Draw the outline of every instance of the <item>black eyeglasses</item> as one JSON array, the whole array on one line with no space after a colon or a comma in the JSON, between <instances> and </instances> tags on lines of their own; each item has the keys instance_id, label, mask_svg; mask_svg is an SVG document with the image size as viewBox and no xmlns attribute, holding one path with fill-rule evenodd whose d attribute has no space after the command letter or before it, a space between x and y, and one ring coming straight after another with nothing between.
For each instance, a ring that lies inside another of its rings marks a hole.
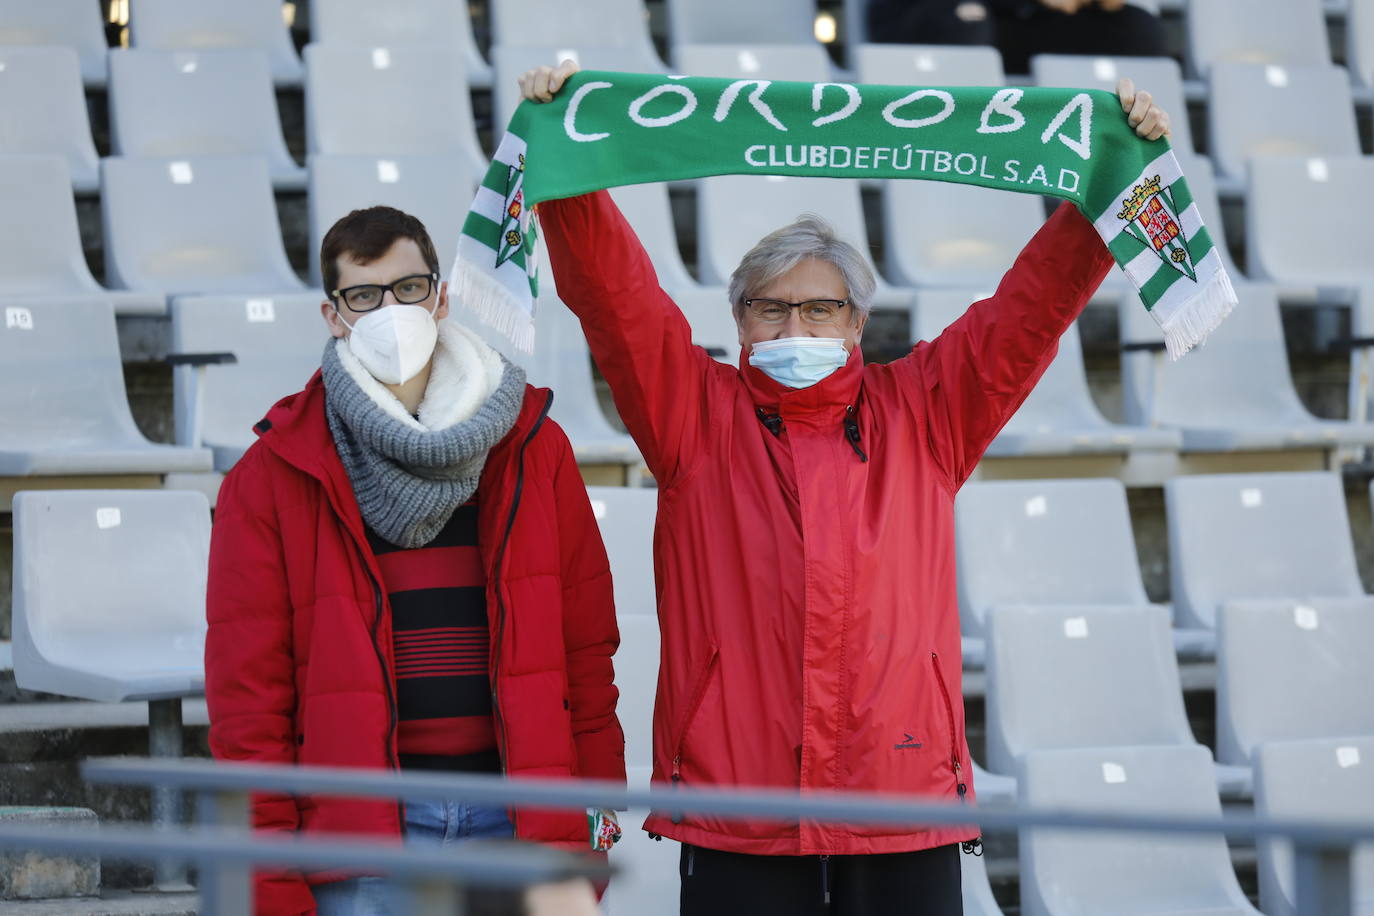
<instances>
[{"instance_id":1,"label":"black eyeglasses","mask_svg":"<svg viewBox=\"0 0 1374 916\"><path fill-rule=\"evenodd\" d=\"M841 309L848 304L850 300L822 299L813 299L795 303L771 298L750 298L742 301L752 317L761 322L771 324L780 324L786 321L791 309L798 308L801 319L812 324L832 324L837 322Z\"/></svg>"},{"instance_id":2,"label":"black eyeglasses","mask_svg":"<svg viewBox=\"0 0 1374 916\"><path fill-rule=\"evenodd\" d=\"M340 299L353 311L360 312L374 310L382 305L386 292L391 291L398 304L417 304L426 300L432 294L438 274L418 274L403 277L390 284L363 284L335 290L331 295L337 305Z\"/></svg>"}]
</instances>

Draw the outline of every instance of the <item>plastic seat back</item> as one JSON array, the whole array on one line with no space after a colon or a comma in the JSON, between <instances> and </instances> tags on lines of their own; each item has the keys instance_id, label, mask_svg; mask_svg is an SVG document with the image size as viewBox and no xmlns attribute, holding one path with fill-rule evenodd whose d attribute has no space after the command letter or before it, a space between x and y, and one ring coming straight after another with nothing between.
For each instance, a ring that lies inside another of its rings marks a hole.
<instances>
[{"instance_id":1,"label":"plastic seat back","mask_svg":"<svg viewBox=\"0 0 1374 916\"><path fill-rule=\"evenodd\" d=\"M471 206L480 174L463 170L464 163L442 156L317 156L311 157L309 187L310 239L310 278L316 284L322 282L318 255L324 236L333 224L353 210L379 205L391 206L417 217L425 226L438 254L441 275L446 278L453 261L462 224L462 216Z\"/></svg>"},{"instance_id":2,"label":"plastic seat back","mask_svg":"<svg viewBox=\"0 0 1374 916\"><path fill-rule=\"evenodd\" d=\"M1195 744L1186 718L1168 611L1161 607L1063 606L1031 607L1003 606L989 614L987 658L987 723L988 765L995 773L1015 774L1017 758L1024 753L1050 749L1156 744Z\"/></svg>"},{"instance_id":3,"label":"plastic seat back","mask_svg":"<svg viewBox=\"0 0 1374 916\"><path fill-rule=\"evenodd\" d=\"M15 496L15 674L22 688L109 702L184 696L203 688L206 577L210 526L209 506L204 496L192 491L29 491Z\"/></svg>"},{"instance_id":4,"label":"plastic seat back","mask_svg":"<svg viewBox=\"0 0 1374 916\"><path fill-rule=\"evenodd\" d=\"M1214 627L1218 609L1231 600L1252 599L1363 598L1364 592L1357 569L1341 480L1338 474L1322 472L1290 472L1269 474L1230 474L1175 477L1164 484L1168 525L1172 599L1181 618L1191 618L1203 626Z\"/></svg>"},{"instance_id":5,"label":"plastic seat back","mask_svg":"<svg viewBox=\"0 0 1374 916\"><path fill-rule=\"evenodd\" d=\"M135 12L130 21L131 46L139 49L182 50L221 48L255 48L268 54L273 79L277 84L298 85L303 77L302 65L282 15L282 4L277 0L237 0L233 3L220 3L213 0L137 0ZM312 12L322 4L314 3Z\"/></svg>"},{"instance_id":6,"label":"plastic seat back","mask_svg":"<svg viewBox=\"0 0 1374 916\"><path fill-rule=\"evenodd\" d=\"M109 158L102 162L103 214L107 274L113 287L178 294L277 294L302 291L304 287L287 262L266 162L258 157L209 157L190 160L175 160Z\"/></svg>"},{"instance_id":7,"label":"plastic seat back","mask_svg":"<svg viewBox=\"0 0 1374 916\"><path fill-rule=\"evenodd\" d=\"M0 47L0 154L60 155L66 159L73 186L82 192L98 189L98 159L89 123L78 58L74 49L63 47Z\"/></svg>"},{"instance_id":8,"label":"plastic seat back","mask_svg":"<svg viewBox=\"0 0 1374 916\"><path fill-rule=\"evenodd\" d=\"M1212 67L1208 113L1210 147L1219 174L1243 181L1251 158L1264 156L1359 156L1361 152L1347 70L1327 64L1304 66L1264 65L1233 63ZM1278 110L1285 114L1280 119L1272 116Z\"/></svg>"},{"instance_id":9,"label":"plastic seat back","mask_svg":"<svg viewBox=\"0 0 1374 916\"><path fill-rule=\"evenodd\" d=\"M450 48L431 43L417 44L414 39L381 46L371 43L348 44L314 43L305 48L307 150L312 154L390 156L408 154L458 157L462 172L481 175L490 161L478 144L462 57Z\"/></svg>"},{"instance_id":10,"label":"plastic seat back","mask_svg":"<svg viewBox=\"0 0 1374 916\"><path fill-rule=\"evenodd\" d=\"M1231 914L1257 914L1240 889L1223 836L1199 837L1142 833L1037 829L1021 831L1021 911L1029 916L1084 916L1107 913L1217 912ZM1222 814L1210 752L1201 745L1184 746L1149 746L1042 751L1023 756L1018 785L1021 803L1038 808L1118 812L1135 815L1175 815L1216 818Z\"/></svg>"},{"instance_id":11,"label":"plastic seat back","mask_svg":"<svg viewBox=\"0 0 1374 916\"><path fill-rule=\"evenodd\" d=\"M1295 600L1233 600L1222 605L1218 618L1217 689L1217 751L1220 762L1232 764L1252 763L1256 749L1268 742L1354 735L1374 735L1374 642L1374 599L1331 599L1307 598Z\"/></svg>"},{"instance_id":12,"label":"plastic seat back","mask_svg":"<svg viewBox=\"0 0 1374 916\"><path fill-rule=\"evenodd\" d=\"M1255 806L1257 816L1297 820L1374 820L1374 735L1264 744L1256 751ZM1264 912L1270 916L1296 916L1294 862L1291 843L1280 840L1258 842L1260 898ZM1374 904L1374 844L1366 844L1355 848L1352 865L1354 887L1352 897L1357 912Z\"/></svg>"},{"instance_id":13,"label":"plastic seat back","mask_svg":"<svg viewBox=\"0 0 1374 916\"><path fill-rule=\"evenodd\" d=\"M964 633L981 636L992 608L1007 605L1095 606L1110 605L1138 607L1149 603L1141 578L1124 486L1113 479L1002 481L965 484L955 504L958 589Z\"/></svg>"},{"instance_id":14,"label":"plastic seat back","mask_svg":"<svg viewBox=\"0 0 1374 916\"><path fill-rule=\"evenodd\" d=\"M63 46L71 48L78 54L83 81L89 86L104 86L106 82L106 57L107 49L101 5L80 0L0 0L0 46Z\"/></svg>"},{"instance_id":15,"label":"plastic seat back","mask_svg":"<svg viewBox=\"0 0 1374 916\"><path fill-rule=\"evenodd\" d=\"M115 48L110 53L110 89L111 139L116 155L146 158L189 158L209 156L260 156L266 159L275 183L299 186L305 177L286 149L266 53L255 48L170 51Z\"/></svg>"}]
</instances>

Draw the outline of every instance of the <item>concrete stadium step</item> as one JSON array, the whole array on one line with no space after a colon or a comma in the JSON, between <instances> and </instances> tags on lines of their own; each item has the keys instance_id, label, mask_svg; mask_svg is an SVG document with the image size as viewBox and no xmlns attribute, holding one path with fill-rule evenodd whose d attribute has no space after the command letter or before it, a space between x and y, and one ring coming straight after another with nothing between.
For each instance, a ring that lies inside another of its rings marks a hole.
<instances>
[{"instance_id":1,"label":"concrete stadium step","mask_svg":"<svg viewBox=\"0 0 1374 916\"><path fill-rule=\"evenodd\" d=\"M26 900L44 898L76 898L93 896L99 893L100 862L97 856L72 857L39 849L2 849L0 853L0 900ZM0 824L78 830L89 832L98 830L98 821L94 812L86 808L59 807L9 806L0 808Z\"/></svg>"},{"instance_id":2,"label":"concrete stadium step","mask_svg":"<svg viewBox=\"0 0 1374 916\"><path fill-rule=\"evenodd\" d=\"M85 758L105 756L148 756L147 703L102 704L83 701L0 703L0 805L89 808L104 822L147 822L150 817L148 790L131 787L87 784L80 776L79 763ZM208 757L208 715L203 698L192 698L182 703L185 732L183 751L187 756ZM143 887L152 882L151 864L104 857L101 864L101 886L119 889Z\"/></svg>"},{"instance_id":3,"label":"concrete stadium step","mask_svg":"<svg viewBox=\"0 0 1374 916\"><path fill-rule=\"evenodd\" d=\"M0 901L0 916L198 916L201 909L198 894L155 894L126 891L106 891L100 897L27 901Z\"/></svg>"}]
</instances>

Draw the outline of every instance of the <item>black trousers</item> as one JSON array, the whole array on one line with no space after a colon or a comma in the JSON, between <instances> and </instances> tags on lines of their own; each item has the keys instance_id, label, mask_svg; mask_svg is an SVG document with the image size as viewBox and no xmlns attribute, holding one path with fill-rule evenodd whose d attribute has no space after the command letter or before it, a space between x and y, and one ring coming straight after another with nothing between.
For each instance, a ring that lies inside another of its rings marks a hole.
<instances>
[{"instance_id":1,"label":"black trousers","mask_svg":"<svg viewBox=\"0 0 1374 916\"><path fill-rule=\"evenodd\" d=\"M724 852L683 844L680 862L681 890L681 916L894 916L913 913L922 916L963 916L959 843L911 853L840 856L763 856Z\"/></svg>"}]
</instances>

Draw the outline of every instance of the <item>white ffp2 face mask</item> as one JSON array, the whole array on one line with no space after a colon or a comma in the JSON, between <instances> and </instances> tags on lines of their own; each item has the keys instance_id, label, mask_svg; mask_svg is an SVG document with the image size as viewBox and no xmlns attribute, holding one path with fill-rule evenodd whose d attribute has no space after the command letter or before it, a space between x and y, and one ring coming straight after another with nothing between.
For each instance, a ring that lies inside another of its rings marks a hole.
<instances>
[{"instance_id":1,"label":"white ffp2 face mask","mask_svg":"<svg viewBox=\"0 0 1374 916\"><path fill-rule=\"evenodd\" d=\"M432 311L421 305L394 304L381 307L367 313L352 325L348 343L350 351L377 380L387 384L400 385L415 377L424 367L432 355L437 341L437 325Z\"/></svg>"},{"instance_id":2,"label":"white ffp2 face mask","mask_svg":"<svg viewBox=\"0 0 1374 916\"><path fill-rule=\"evenodd\" d=\"M752 345L748 364L759 369L779 383L794 388L806 388L824 379L846 363L849 355L842 338L792 337L757 342Z\"/></svg>"}]
</instances>

